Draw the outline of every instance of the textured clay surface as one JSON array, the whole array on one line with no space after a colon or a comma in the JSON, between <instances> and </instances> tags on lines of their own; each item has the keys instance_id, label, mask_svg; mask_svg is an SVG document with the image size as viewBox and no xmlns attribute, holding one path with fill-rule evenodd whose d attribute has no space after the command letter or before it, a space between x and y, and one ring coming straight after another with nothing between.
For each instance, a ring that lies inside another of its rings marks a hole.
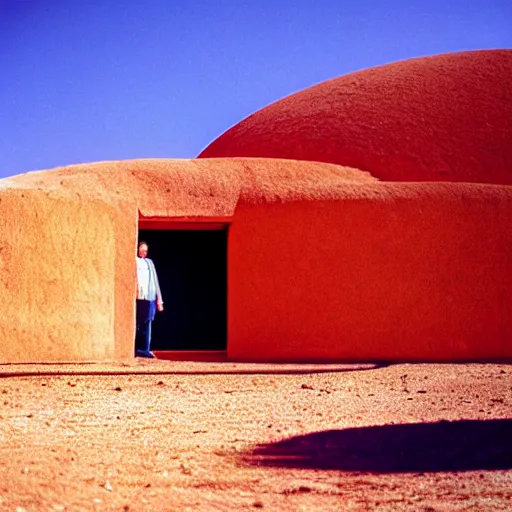
<instances>
[{"instance_id":1,"label":"textured clay surface","mask_svg":"<svg viewBox=\"0 0 512 512\"><path fill-rule=\"evenodd\" d=\"M344 360L437 361L512 358L510 308L512 300L511 245L512 186L468 183L392 183L379 181L366 172L327 163L249 158L187 160L145 160L94 163L26 174L0 181L0 337L11 340L0 354L0 363L111 360L128 357L133 351L134 336L135 252L139 219L222 219L230 224L228 243L228 358L239 360L294 361Z\"/></svg>"},{"instance_id":2,"label":"textured clay surface","mask_svg":"<svg viewBox=\"0 0 512 512\"><path fill-rule=\"evenodd\" d=\"M357 72L327 81L294 94L272 104L253 114L225 132L201 153L199 157L268 157L327 162L356 167L386 181L455 181L512 184L512 49L464 52L417 58Z\"/></svg>"},{"instance_id":3,"label":"textured clay surface","mask_svg":"<svg viewBox=\"0 0 512 512\"><path fill-rule=\"evenodd\" d=\"M0 197L0 329L2 343L0 362L13 362L22 358L33 361L55 360L60 352L67 361L78 360L112 359L114 355L113 344L103 342L114 338L114 303L116 248L116 237L105 235L114 233L114 218L117 214L112 207L98 201L86 200L76 201L73 197L36 190L6 190Z\"/></svg>"},{"instance_id":4,"label":"textured clay surface","mask_svg":"<svg viewBox=\"0 0 512 512\"><path fill-rule=\"evenodd\" d=\"M58 192L66 192L79 202L85 197L93 197L115 205L128 203L144 217L228 217L232 215L242 189L250 191L266 190L278 193L281 188L296 189L298 194L313 190L316 186L335 187L341 183L365 183L378 181L367 173L357 169L322 163L283 160L278 159L244 158L222 159L195 160L175 159L144 159L100 162L73 165L54 169L30 172L0 181L0 198L4 189L19 188Z\"/></svg>"},{"instance_id":5,"label":"textured clay surface","mask_svg":"<svg viewBox=\"0 0 512 512\"><path fill-rule=\"evenodd\" d=\"M300 200L295 189L293 200L274 201L270 193L259 198L241 196L230 230L229 252L230 278L228 282L228 356L240 360L349 361L388 360L395 361L463 361L485 359L512 358L512 325L510 311L512 300L512 223L512 187L462 183L400 183L377 182L317 190L317 201Z\"/></svg>"},{"instance_id":6,"label":"textured clay surface","mask_svg":"<svg viewBox=\"0 0 512 512\"><path fill-rule=\"evenodd\" d=\"M257 191L265 191L276 200L294 190L296 194L314 194L317 187L336 187L343 184L370 183L377 181L367 173L330 164L257 159L168 160L151 159L76 165L47 171L36 171L0 181L0 334L0 338L11 340L0 351L0 362L96 361L123 358L133 353L134 323L135 271L134 261L139 216L174 218L190 217L209 218L213 217L232 218L241 191L260 197Z\"/></svg>"},{"instance_id":7,"label":"textured clay surface","mask_svg":"<svg viewBox=\"0 0 512 512\"><path fill-rule=\"evenodd\" d=\"M493 364L451 365L398 365L383 367L368 365L275 365L134 361L116 365L0 365L0 510L21 512L48 511L216 511L220 510L323 511L508 511L512 509L512 443L512 367Z\"/></svg>"}]
</instances>

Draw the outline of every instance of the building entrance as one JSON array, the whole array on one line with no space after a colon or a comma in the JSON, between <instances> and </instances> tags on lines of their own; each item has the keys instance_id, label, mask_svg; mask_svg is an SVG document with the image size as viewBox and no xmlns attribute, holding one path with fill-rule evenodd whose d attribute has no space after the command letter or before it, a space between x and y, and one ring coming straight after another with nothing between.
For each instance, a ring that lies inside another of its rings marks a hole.
<instances>
[{"instance_id":1,"label":"building entrance","mask_svg":"<svg viewBox=\"0 0 512 512\"><path fill-rule=\"evenodd\" d=\"M148 257L152 259L157 271L164 303L164 312L157 312L152 327L151 351L227 351L227 225L224 229L207 230L195 229L139 229L139 241L146 241L149 247Z\"/></svg>"}]
</instances>

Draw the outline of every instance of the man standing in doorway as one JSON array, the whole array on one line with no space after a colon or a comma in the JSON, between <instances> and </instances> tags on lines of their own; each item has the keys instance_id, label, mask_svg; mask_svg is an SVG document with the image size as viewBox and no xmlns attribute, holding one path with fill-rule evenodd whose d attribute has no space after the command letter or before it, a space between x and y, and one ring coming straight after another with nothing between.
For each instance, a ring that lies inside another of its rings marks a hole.
<instances>
[{"instance_id":1,"label":"man standing in doorway","mask_svg":"<svg viewBox=\"0 0 512 512\"><path fill-rule=\"evenodd\" d=\"M136 330L135 353L137 357L155 358L154 354L150 351L151 335L151 324L154 319L156 310L163 311L163 302L156 270L153 261L147 257L148 251L148 244L142 240L138 245L137 266Z\"/></svg>"}]
</instances>

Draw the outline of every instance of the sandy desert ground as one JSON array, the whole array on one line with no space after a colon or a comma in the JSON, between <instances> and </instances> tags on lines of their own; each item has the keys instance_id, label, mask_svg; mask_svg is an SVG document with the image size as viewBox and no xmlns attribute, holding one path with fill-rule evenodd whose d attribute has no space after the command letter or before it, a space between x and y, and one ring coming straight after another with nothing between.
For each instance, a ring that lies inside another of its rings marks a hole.
<instances>
[{"instance_id":1,"label":"sandy desert ground","mask_svg":"<svg viewBox=\"0 0 512 512\"><path fill-rule=\"evenodd\" d=\"M293 365L153 361L137 360L118 364L0 365L0 510L16 512L43 511L193 511L256 510L281 511L407 510L424 512L512 510L512 366L503 364Z\"/></svg>"}]
</instances>

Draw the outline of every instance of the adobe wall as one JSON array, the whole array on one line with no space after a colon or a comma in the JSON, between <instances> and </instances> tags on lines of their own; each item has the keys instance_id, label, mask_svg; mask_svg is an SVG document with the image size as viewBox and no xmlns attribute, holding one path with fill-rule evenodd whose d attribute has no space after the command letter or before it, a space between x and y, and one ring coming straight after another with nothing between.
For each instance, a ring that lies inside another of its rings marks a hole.
<instances>
[{"instance_id":1,"label":"adobe wall","mask_svg":"<svg viewBox=\"0 0 512 512\"><path fill-rule=\"evenodd\" d=\"M0 363L123 359L133 357L134 325L135 261L138 215L153 217L233 217L228 243L228 356L232 359L259 360L460 360L511 357L512 263L512 187L457 183L382 183L359 171L325 164L285 161L224 159L193 161L144 161L99 163L19 176L0 182Z\"/></svg>"},{"instance_id":2,"label":"adobe wall","mask_svg":"<svg viewBox=\"0 0 512 512\"><path fill-rule=\"evenodd\" d=\"M134 352L135 326L136 267L135 263L138 229L138 215L137 208L132 203L119 203L115 209L115 221L111 235L116 247L114 262L115 271L114 294L115 303L114 308L114 355L117 360L133 358Z\"/></svg>"},{"instance_id":3,"label":"adobe wall","mask_svg":"<svg viewBox=\"0 0 512 512\"><path fill-rule=\"evenodd\" d=\"M99 201L80 199L74 194L12 187L3 189L0 198L0 315L1 363L104 360L127 357L126 336L133 340L133 294L127 292L129 273L133 266L135 231L122 230L117 213L111 206ZM130 237L130 266L122 253Z\"/></svg>"},{"instance_id":4,"label":"adobe wall","mask_svg":"<svg viewBox=\"0 0 512 512\"><path fill-rule=\"evenodd\" d=\"M185 160L150 159L144 160L100 162L27 173L0 181L0 339L5 340L0 351L0 363L68 361L100 361L132 358L134 346L135 261L138 217L177 218L231 218L243 183L247 182L246 190L263 188L279 196L280 186L310 190L318 181L329 187L348 179L351 183L373 181L373 177L359 171L326 164L272 160Z\"/></svg>"},{"instance_id":5,"label":"adobe wall","mask_svg":"<svg viewBox=\"0 0 512 512\"><path fill-rule=\"evenodd\" d=\"M512 222L512 188L469 184L380 183L338 187L336 197L326 190L324 200L311 201L292 196L272 202L263 196L242 196L234 216L229 236L228 323L228 358L238 360L366 360L423 361L444 360L457 361L512 357Z\"/></svg>"}]
</instances>

